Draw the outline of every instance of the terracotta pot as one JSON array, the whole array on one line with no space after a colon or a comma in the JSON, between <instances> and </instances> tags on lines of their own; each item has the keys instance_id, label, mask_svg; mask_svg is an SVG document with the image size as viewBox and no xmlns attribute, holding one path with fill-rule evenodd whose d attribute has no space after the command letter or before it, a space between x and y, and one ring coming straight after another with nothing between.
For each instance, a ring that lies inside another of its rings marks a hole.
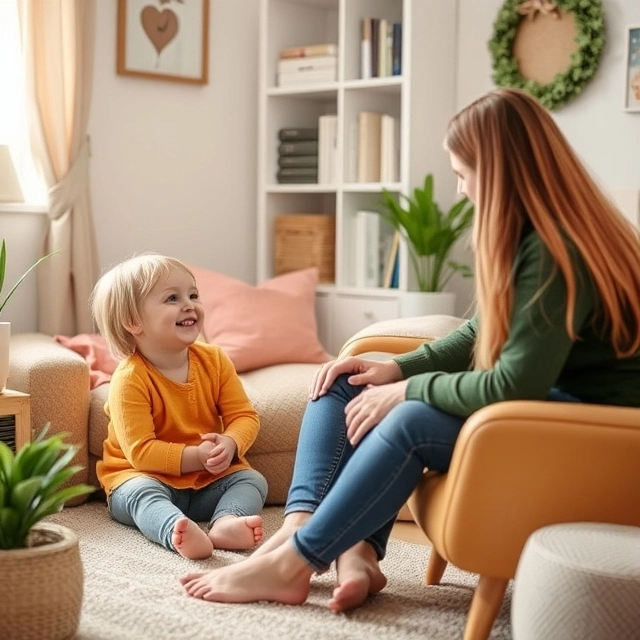
<instances>
[{"instance_id":1,"label":"terracotta pot","mask_svg":"<svg viewBox=\"0 0 640 640\"><path fill-rule=\"evenodd\" d=\"M79 624L83 592L84 578L77 535L70 529L57 524L42 522L34 527L30 535L30 543L34 545L27 548L0 551L0 624L3 640L61 640L75 636Z\"/></svg>"}]
</instances>

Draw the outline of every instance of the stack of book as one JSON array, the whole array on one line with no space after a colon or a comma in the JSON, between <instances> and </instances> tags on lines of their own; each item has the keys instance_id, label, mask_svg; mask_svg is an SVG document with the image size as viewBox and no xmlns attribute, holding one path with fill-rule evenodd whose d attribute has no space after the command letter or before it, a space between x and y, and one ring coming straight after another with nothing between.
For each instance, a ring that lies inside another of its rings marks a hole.
<instances>
[{"instance_id":1,"label":"stack of book","mask_svg":"<svg viewBox=\"0 0 640 640\"><path fill-rule=\"evenodd\" d=\"M318 127L287 127L279 130L278 135L279 144L278 149L278 169L276 177L279 183L318 183Z\"/></svg>"},{"instance_id":2,"label":"stack of book","mask_svg":"<svg viewBox=\"0 0 640 640\"><path fill-rule=\"evenodd\" d=\"M366 17L362 19L361 27L361 77L365 79L401 75L402 69L401 51L402 47L402 24L398 22L392 22L383 18L372 18Z\"/></svg>"},{"instance_id":3,"label":"stack of book","mask_svg":"<svg viewBox=\"0 0 640 640\"><path fill-rule=\"evenodd\" d=\"M310 83L331 82L337 80L337 44L326 43L296 47L292 47L280 50L277 65L277 73L276 82L279 87Z\"/></svg>"}]
</instances>

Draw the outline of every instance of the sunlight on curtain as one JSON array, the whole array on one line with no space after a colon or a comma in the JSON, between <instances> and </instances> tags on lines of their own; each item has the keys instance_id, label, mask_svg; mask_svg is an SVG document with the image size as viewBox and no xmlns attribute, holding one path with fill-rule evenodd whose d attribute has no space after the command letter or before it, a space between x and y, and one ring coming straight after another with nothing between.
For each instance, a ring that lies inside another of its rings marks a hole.
<instances>
[{"instance_id":1,"label":"sunlight on curtain","mask_svg":"<svg viewBox=\"0 0 640 640\"><path fill-rule=\"evenodd\" d=\"M22 62L17 0L0 0L0 144L9 144L18 174L25 200L28 204L46 204L48 199L45 183L35 167L29 147L29 141L27 129L24 84L24 68Z\"/></svg>"}]
</instances>

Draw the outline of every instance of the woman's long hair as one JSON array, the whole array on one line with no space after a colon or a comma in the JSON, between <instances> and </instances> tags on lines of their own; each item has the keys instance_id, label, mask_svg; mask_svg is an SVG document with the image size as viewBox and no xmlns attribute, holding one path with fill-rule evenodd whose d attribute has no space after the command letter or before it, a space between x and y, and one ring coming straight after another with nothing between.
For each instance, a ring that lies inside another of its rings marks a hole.
<instances>
[{"instance_id":1,"label":"woman's long hair","mask_svg":"<svg viewBox=\"0 0 640 640\"><path fill-rule=\"evenodd\" d=\"M640 239L637 231L595 183L548 112L534 99L519 89L497 89L476 100L451 119L445 139L445 147L476 173L477 183L473 236L476 272L476 299L480 316L480 328L475 350L475 367L485 369L494 365L507 338L514 300L513 279L514 259L525 227L533 227L549 250L565 281L567 290L566 329L573 340L577 338L573 324L577 284L566 241L570 239L580 253L601 297L604 334L610 341L618 357L628 357L640 351Z\"/></svg>"}]
</instances>

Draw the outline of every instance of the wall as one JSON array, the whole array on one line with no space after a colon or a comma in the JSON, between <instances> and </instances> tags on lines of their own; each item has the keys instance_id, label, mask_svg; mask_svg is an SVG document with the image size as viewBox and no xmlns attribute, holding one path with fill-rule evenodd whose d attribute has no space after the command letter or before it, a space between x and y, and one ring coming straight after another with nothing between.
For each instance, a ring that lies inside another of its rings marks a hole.
<instances>
[{"instance_id":1,"label":"wall","mask_svg":"<svg viewBox=\"0 0 640 640\"><path fill-rule=\"evenodd\" d=\"M120 76L115 73L116 39L116 0L97 2L97 18L94 90L89 127L91 138L91 190L101 266L105 268L136 252L155 250L250 281L254 278L256 249L254 212L256 199L257 66L258 0L210 0L209 61L209 83L204 86Z\"/></svg>"},{"instance_id":2,"label":"wall","mask_svg":"<svg viewBox=\"0 0 640 640\"><path fill-rule=\"evenodd\" d=\"M251 282L255 281L255 227L256 177L258 0L210 0L210 83L204 87L118 76L115 72L116 0L98 2L94 91L89 128L92 143L91 178L93 206L101 264L103 269L131 254L152 248ZM640 24L640 4L635 0L605 0L608 39L599 70L581 96L555 114L560 126L603 184L619 188L640 187L640 114L622 112L625 25ZM487 45L501 0L459 0L457 104L459 108L491 87L491 62ZM41 241L42 216L30 216L17 228L11 215L0 212L3 237L30 238L23 255L36 255ZM35 329L35 291L29 301L23 296L12 301L12 311L22 319L13 330L27 331ZM472 282L458 279L450 284L459 294L457 314L463 314L469 307ZM471 256L460 246L455 257L471 261Z\"/></svg>"}]
</instances>

